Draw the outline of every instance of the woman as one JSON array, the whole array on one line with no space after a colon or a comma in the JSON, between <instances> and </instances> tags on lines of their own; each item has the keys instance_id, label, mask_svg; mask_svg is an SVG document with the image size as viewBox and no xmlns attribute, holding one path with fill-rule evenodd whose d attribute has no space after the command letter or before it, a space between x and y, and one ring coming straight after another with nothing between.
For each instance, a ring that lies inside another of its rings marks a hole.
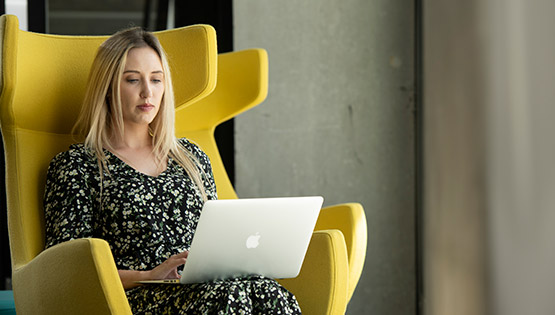
<instances>
[{"instance_id":1,"label":"woman","mask_svg":"<svg viewBox=\"0 0 555 315\"><path fill-rule=\"evenodd\" d=\"M164 314L249 313L272 314L299 314L300 310L295 297L273 280L262 277L249 277L189 285L138 285L136 281L158 279L179 278L178 268L186 263L188 250L204 201L218 198L208 157L197 146L185 139L176 139L174 133L174 104L172 86L168 63L162 48L154 35L137 27L116 33L101 45L92 66L83 107L75 128L84 136L84 143L71 146L69 151L58 154L52 161L48 170L45 198L46 247L76 238L95 237L104 239L110 244L116 265L133 313Z\"/></svg>"}]
</instances>

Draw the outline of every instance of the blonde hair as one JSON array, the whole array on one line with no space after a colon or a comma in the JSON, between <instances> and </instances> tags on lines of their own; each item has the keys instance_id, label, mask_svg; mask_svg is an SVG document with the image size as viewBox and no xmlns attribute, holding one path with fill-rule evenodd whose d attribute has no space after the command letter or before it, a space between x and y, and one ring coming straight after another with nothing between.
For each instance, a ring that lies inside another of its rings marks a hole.
<instances>
[{"instance_id":1,"label":"blonde hair","mask_svg":"<svg viewBox=\"0 0 555 315\"><path fill-rule=\"evenodd\" d=\"M204 200L208 199L202 180L202 170L193 154L179 143L175 135L175 109L173 89L168 61L165 53L159 41L153 34L137 27L119 31L101 44L97 52L91 68L82 108L74 128L74 133L83 136L85 147L95 155L98 161L101 179L105 170L109 175L104 148L113 151L110 141L111 135L116 133L122 136L124 132L122 108L120 94L120 83L124 70L128 53L132 48L150 47L154 49L160 58L164 74L164 93L158 113L151 123L150 128L152 136L154 154L157 162L162 163L169 156L182 166L197 187Z\"/></svg>"}]
</instances>

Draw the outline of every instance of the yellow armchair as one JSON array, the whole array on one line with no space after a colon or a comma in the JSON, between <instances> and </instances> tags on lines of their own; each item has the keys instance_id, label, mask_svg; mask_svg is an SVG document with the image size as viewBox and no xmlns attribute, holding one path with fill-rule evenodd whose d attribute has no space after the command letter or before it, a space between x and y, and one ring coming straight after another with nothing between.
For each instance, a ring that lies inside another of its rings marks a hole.
<instances>
[{"instance_id":1,"label":"yellow armchair","mask_svg":"<svg viewBox=\"0 0 555 315\"><path fill-rule=\"evenodd\" d=\"M44 250L44 226L42 199L47 166L51 158L74 142L70 132L79 110L89 67L97 47L107 37L97 36L63 36L36 34L19 30L15 16L1 16L0 29L2 66L0 80L0 123L5 144L9 232L12 257L14 297L18 314L131 314L108 244L101 239L83 239L67 242ZM219 196L223 199L238 198L223 166L213 135L215 126L264 101L267 91L267 56L264 50L256 49L217 55L214 29L208 26L197 25L184 28L156 33L168 54L174 78L177 111L176 116L176 131L178 136L186 136L199 144L211 158ZM346 204L323 209L310 245L299 277L279 281L297 296L304 314L342 314L360 276L366 248L366 223L362 207L357 204Z\"/></svg>"}]
</instances>

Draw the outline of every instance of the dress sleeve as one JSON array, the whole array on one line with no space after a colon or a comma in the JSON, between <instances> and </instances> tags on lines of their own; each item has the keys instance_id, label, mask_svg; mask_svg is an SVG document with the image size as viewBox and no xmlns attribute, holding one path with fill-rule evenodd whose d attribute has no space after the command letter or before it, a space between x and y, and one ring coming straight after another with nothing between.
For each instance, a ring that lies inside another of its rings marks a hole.
<instances>
[{"instance_id":1,"label":"dress sleeve","mask_svg":"<svg viewBox=\"0 0 555 315\"><path fill-rule=\"evenodd\" d=\"M197 160L199 164L198 166L201 173L202 178L207 197L209 200L213 200L218 199L217 192L212 169L210 160L207 154L203 151L195 144L189 140L183 138L179 140L183 146L193 154Z\"/></svg>"},{"instance_id":2,"label":"dress sleeve","mask_svg":"<svg viewBox=\"0 0 555 315\"><path fill-rule=\"evenodd\" d=\"M92 237L93 207L93 198L87 182L88 174L86 173L83 161L79 156L70 151L61 153L54 158L50 163L47 175L44 201L45 219L46 248L72 239Z\"/></svg>"},{"instance_id":3,"label":"dress sleeve","mask_svg":"<svg viewBox=\"0 0 555 315\"><path fill-rule=\"evenodd\" d=\"M203 169L203 181L205 188L206 193L209 200L214 200L218 199L217 194L215 182L212 169L210 160L208 156L202 151L197 147L201 153L201 157L199 159L200 164Z\"/></svg>"}]
</instances>

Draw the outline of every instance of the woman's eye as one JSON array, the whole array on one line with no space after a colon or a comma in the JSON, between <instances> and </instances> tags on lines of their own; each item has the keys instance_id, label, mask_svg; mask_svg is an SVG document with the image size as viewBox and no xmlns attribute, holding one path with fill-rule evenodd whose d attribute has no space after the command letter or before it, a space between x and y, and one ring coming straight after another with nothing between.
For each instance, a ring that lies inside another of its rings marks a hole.
<instances>
[{"instance_id":1,"label":"woman's eye","mask_svg":"<svg viewBox=\"0 0 555 315\"><path fill-rule=\"evenodd\" d=\"M163 81L160 79L152 79L152 82L156 83L160 83Z\"/></svg>"},{"instance_id":2,"label":"woman's eye","mask_svg":"<svg viewBox=\"0 0 555 315\"><path fill-rule=\"evenodd\" d=\"M127 82L132 83L138 82L138 79L127 79Z\"/></svg>"}]
</instances>

